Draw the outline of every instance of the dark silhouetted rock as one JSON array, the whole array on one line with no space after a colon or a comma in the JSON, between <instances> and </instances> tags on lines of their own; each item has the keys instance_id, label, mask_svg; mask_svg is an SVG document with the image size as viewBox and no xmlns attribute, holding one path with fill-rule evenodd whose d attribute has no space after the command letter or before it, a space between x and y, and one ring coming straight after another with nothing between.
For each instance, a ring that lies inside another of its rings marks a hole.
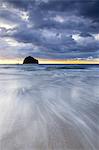
<instances>
[{"instance_id":1,"label":"dark silhouetted rock","mask_svg":"<svg viewBox=\"0 0 99 150\"><path fill-rule=\"evenodd\" d=\"M38 64L38 60L30 56L29 56L25 58L23 62L23 64Z\"/></svg>"}]
</instances>

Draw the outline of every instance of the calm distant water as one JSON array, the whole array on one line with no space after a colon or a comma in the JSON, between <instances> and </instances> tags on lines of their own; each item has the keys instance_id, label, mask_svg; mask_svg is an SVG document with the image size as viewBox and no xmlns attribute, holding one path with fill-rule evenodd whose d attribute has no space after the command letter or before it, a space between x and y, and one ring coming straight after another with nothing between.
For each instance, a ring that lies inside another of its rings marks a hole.
<instances>
[{"instance_id":1,"label":"calm distant water","mask_svg":"<svg viewBox=\"0 0 99 150\"><path fill-rule=\"evenodd\" d=\"M99 150L99 65L93 65L95 66L87 65L66 66L62 65L0 65L0 150Z\"/></svg>"}]
</instances>

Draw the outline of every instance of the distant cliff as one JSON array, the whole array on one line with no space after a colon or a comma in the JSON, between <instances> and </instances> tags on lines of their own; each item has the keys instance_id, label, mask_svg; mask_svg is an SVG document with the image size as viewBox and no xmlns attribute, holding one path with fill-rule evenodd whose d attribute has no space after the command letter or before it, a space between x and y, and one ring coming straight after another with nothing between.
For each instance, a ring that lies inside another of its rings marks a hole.
<instances>
[{"instance_id":1,"label":"distant cliff","mask_svg":"<svg viewBox=\"0 0 99 150\"><path fill-rule=\"evenodd\" d=\"M25 58L23 62L23 64L38 64L39 63L38 60L30 56L29 56Z\"/></svg>"}]
</instances>

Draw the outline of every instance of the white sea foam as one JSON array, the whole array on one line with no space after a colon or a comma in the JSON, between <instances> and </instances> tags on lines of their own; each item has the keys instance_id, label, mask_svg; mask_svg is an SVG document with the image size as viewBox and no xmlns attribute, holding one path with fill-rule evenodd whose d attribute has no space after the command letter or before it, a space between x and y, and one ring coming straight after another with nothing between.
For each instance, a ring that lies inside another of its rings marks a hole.
<instances>
[{"instance_id":1,"label":"white sea foam","mask_svg":"<svg viewBox=\"0 0 99 150\"><path fill-rule=\"evenodd\" d=\"M43 68L34 72L32 66L29 67L17 66L6 68L4 66L0 68L0 150L98 150L99 148L99 86L99 73L98 69L92 70L84 69L86 70L56 70L48 71Z\"/></svg>"}]
</instances>

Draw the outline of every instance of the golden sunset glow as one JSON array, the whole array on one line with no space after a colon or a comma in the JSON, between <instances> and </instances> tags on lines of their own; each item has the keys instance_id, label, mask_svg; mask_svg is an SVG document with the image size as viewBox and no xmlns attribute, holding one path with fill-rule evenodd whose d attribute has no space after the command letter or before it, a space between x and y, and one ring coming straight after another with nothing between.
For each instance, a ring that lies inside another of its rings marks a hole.
<instances>
[{"instance_id":1,"label":"golden sunset glow","mask_svg":"<svg viewBox=\"0 0 99 150\"><path fill-rule=\"evenodd\" d=\"M39 60L39 64L99 64L99 59L84 60L69 59L64 60L66 59L63 60L59 59L47 59L35 58ZM0 64L23 64L23 60L25 59L0 59Z\"/></svg>"},{"instance_id":2,"label":"golden sunset glow","mask_svg":"<svg viewBox=\"0 0 99 150\"><path fill-rule=\"evenodd\" d=\"M58 60L54 59L56 60L52 59L39 59L39 63L42 64L99 64L99 59L87 60L82 60L70 59L62 60Z\"/></svg>"},{"instance_id":3,"label":"golden sunset glow","mask_svg":"<svg viewBox=\"0 0 99 150\"><path fill-rule=\"evenodd\" d=\"M0 64L22 64L22 60L16 59L0 59Z\"/></svg>"}]
</instances>

